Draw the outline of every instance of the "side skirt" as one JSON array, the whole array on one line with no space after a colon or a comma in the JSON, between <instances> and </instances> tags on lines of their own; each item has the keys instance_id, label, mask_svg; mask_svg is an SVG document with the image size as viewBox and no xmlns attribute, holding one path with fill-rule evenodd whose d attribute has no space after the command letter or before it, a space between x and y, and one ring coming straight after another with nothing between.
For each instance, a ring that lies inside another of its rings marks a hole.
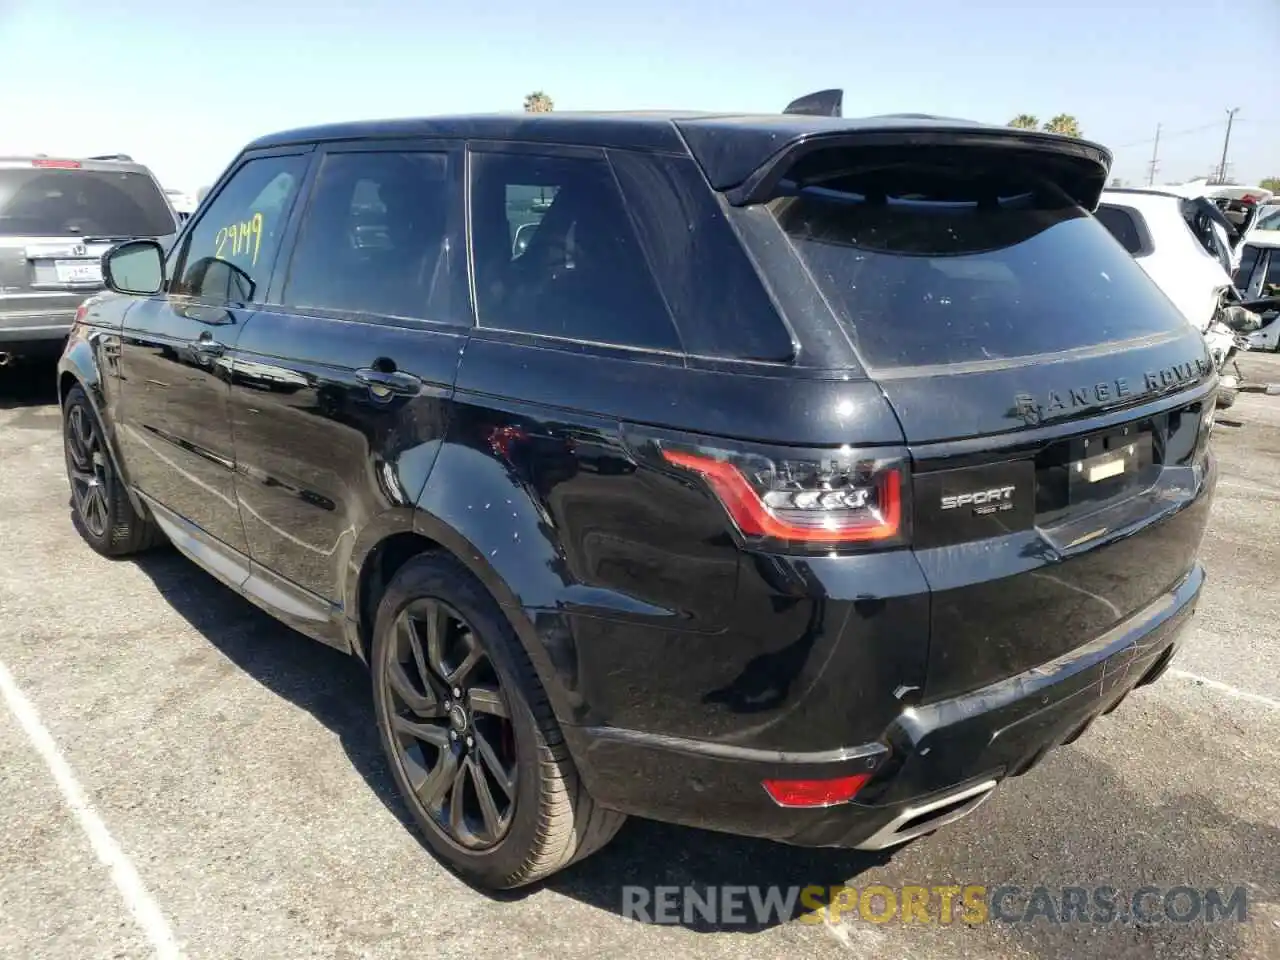
<instances>
[{"instance_id":1,"label":"side skirt","mask_svg":"<svg viewBox=\"0 0 1280 960\"><path fill-rule=\"evenodd\" d=\"M214 577L284 624L313 639L347 653L351 652L341 607L317 596L256 563L140 491L134 491L146 505L155 521L178 551Z\"/></svg>"}]
</instances>

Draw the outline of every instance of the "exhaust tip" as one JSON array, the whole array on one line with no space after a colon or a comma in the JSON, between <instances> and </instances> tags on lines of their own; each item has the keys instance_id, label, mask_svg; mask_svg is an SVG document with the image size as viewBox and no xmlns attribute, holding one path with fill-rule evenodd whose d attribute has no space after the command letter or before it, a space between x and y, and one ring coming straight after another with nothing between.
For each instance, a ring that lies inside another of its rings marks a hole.
<instances>
[{"instance_id":1,"label":"exhaust tip","mask_svg":"<svg viewBox=\"0 0 1280 960\"><path fill-rule=\"evenodd\" d=\"M856 849L874 851L894 847L966 817L985 801L997 785L997 781L989 780L979 784L948 793L925 803L908 807L869 837L856 845Z\"/></svg>"}]
</instances>

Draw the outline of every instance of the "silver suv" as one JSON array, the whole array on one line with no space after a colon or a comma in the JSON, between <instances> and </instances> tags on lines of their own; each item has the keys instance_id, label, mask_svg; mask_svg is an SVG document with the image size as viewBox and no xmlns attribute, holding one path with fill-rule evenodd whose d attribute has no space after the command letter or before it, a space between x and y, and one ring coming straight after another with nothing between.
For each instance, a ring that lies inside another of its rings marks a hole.
<instances>
[{"instance_id":1,"label":"silver suv","mask_svg":"<svg viewBox=\"0 0 1280 960\"><path fill-rule=\"evenodd\" d=\"M0 157L0 366L18 355L60 351L81 301L102 289L101 256L117 242L129 239L154 238L168 250L178 231L179 221L151 171L125 156L68 159L45 157Z\"/></svg>"}]
</instances>

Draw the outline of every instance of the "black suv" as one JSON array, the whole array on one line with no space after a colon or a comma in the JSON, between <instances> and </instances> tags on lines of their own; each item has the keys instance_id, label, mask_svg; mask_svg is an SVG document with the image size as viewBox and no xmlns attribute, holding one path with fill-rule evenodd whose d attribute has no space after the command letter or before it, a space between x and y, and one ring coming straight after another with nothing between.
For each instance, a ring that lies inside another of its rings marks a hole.
<instances>
[{"instance_id":1,"label":"black suv","mask_svg":"<svg viewBox=\"0 0 1280 960\"><path fill-rule=\"evenodd\" d=\"M1208 447L1217 381L1200 338L1091 213L1107 180L1110 154L1078 139L920 116L545 115L365 122L284 132L251 143L220 179L167 256L153 241L122 243L103 259L108 292L84 304L58 372L75 525L95 550L117 557L166 540L281 621L369 663L377 724L396 779L434 852L475 884L510 888L552 873L607 843L627 813L799 844L888 848L955 820L1165 669L1206 577L1197 559L1216 474Z\"/></svg>"}]
</instances>

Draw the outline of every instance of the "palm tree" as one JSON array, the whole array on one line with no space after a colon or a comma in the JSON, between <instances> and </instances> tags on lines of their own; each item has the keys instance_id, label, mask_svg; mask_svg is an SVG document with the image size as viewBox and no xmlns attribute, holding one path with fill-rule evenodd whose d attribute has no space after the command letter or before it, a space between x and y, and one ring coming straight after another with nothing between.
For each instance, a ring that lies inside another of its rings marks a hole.
<instances>
[{"instance_id":1,"label":"palm tree","mask_svg":"<svg viewBox=\"0 0 1280 960\"><path fill-rule=\"evenodd\" d=\"M1043 131L1073 137L1081 137L1081 131L1078 122L1074 116L1065 114L1060 114L1055 116L1043 126Z\"/></svg>"},{"instance_id":2,"label":"palm tree","mask_svg":"<svg viewBox=\"0 0 1280 960\"><path fill-rule=\"evenodd\" d=\"M541 113L552 112L554 105L550 96L539 90L527 95L524 100L524 111L534 113Z\"/></svg>"},{"instance_id":3,"label":"palm tree","mask_svg":"<svg viewBox=\"0 0 1280 960\"><path fill-rule=\"evenodd\" d=\"M1026 114L1019 114L1012 119L1008 124L1010 127L1022 129L1037 129L1040 125L1037 116Z\"/></svg>"}]
</instances>

